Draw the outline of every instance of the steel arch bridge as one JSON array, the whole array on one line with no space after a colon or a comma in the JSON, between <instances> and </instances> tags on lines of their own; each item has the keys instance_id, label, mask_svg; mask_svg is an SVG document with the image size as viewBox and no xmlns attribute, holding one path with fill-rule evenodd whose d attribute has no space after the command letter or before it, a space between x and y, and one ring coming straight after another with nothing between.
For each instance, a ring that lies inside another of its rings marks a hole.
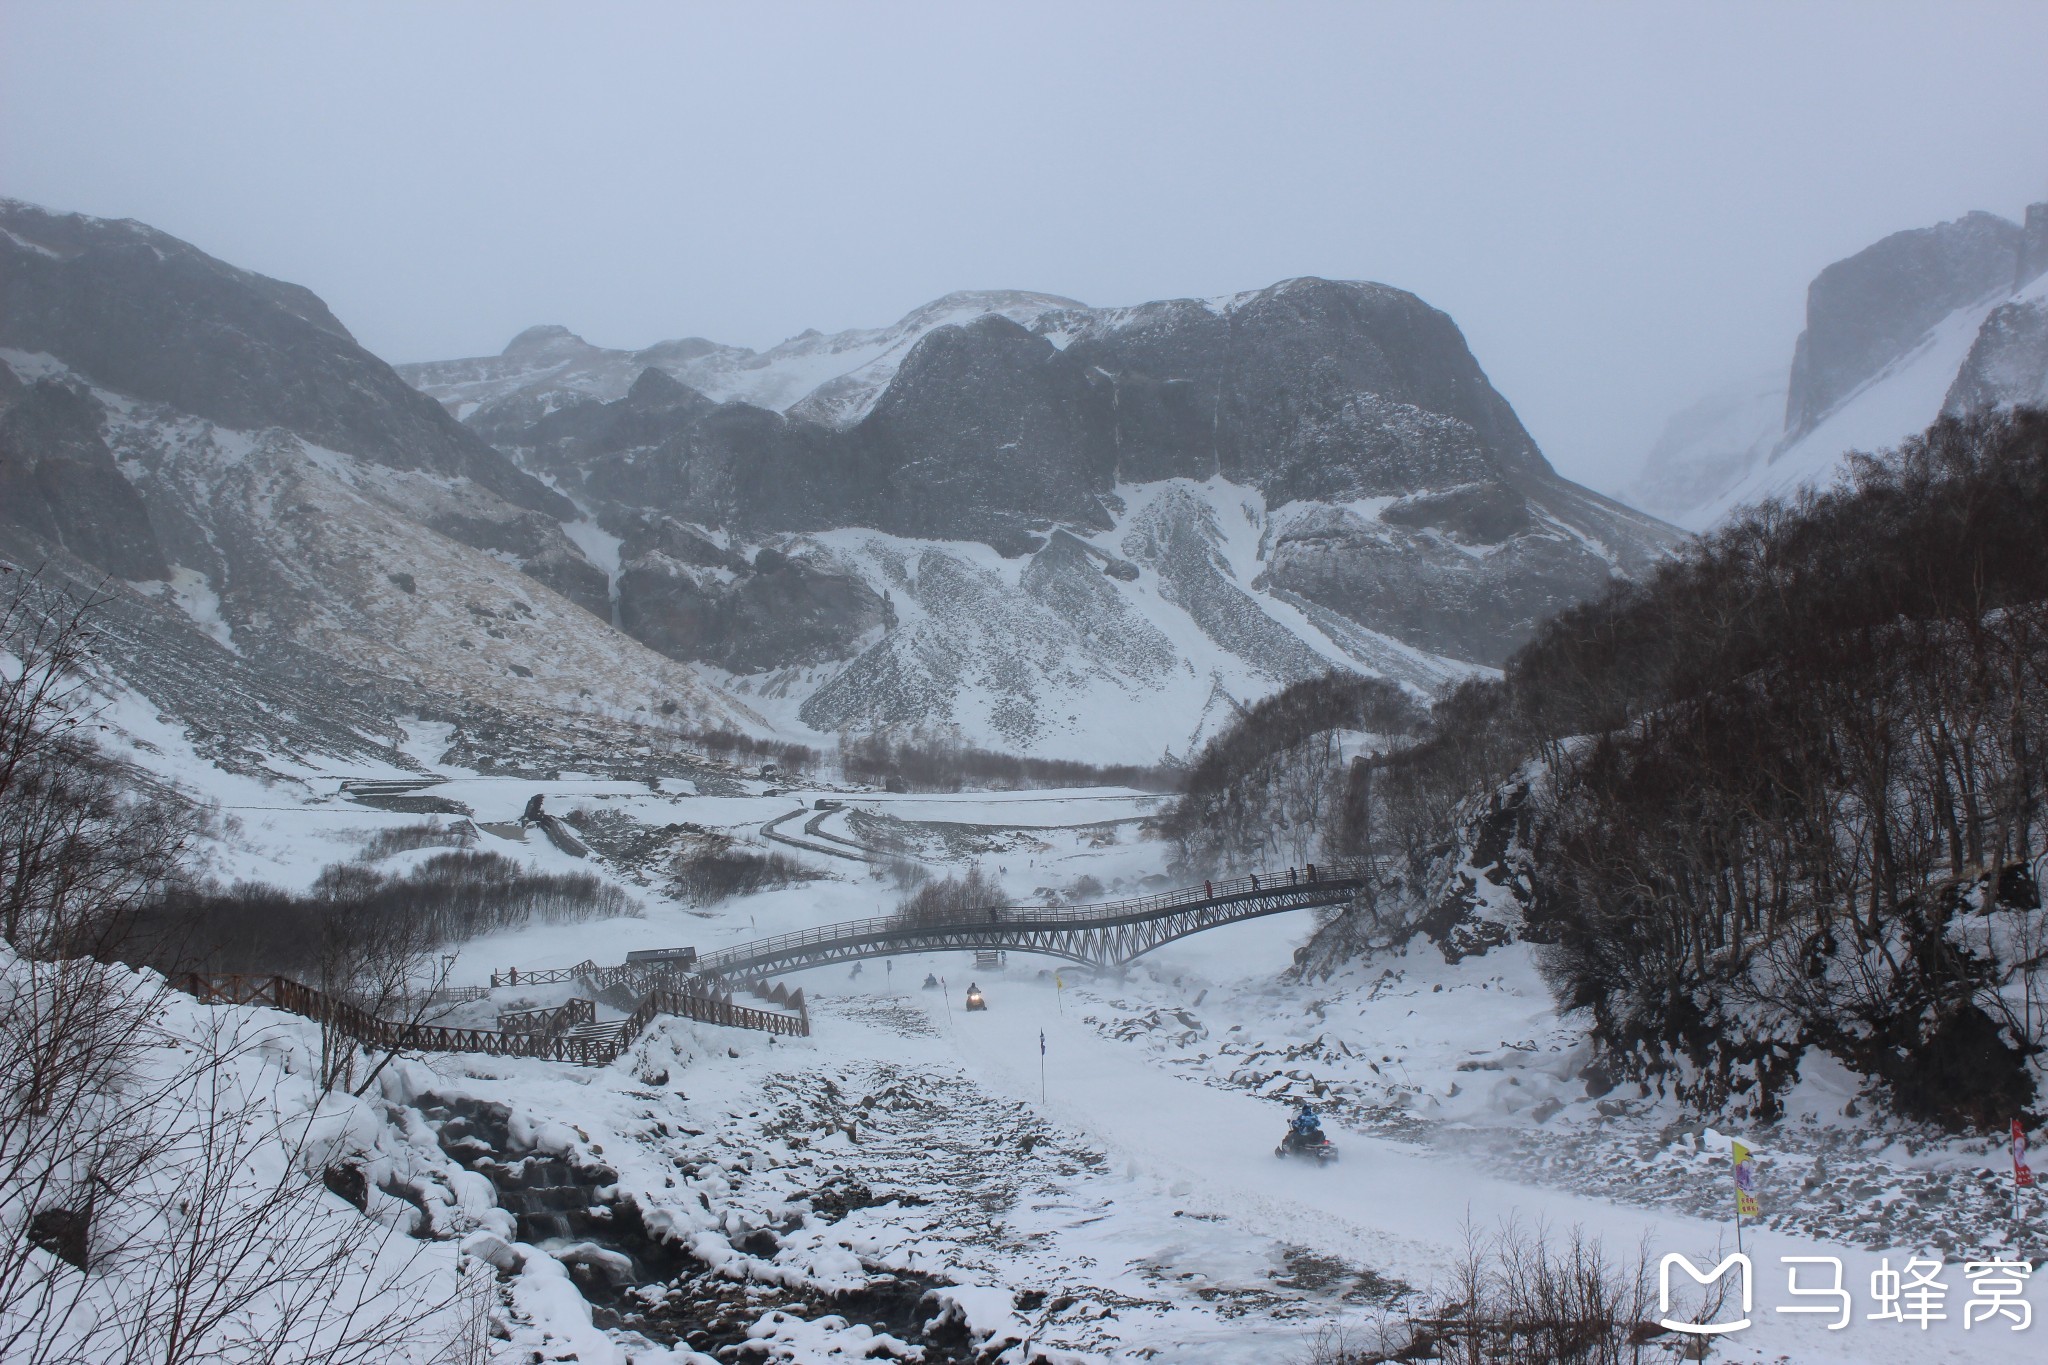
<instances>
[{"instance_id":1,"label":"steel arch bridge","mask_svg":"<svg viewBox=\"0 0 2048 1365\"><path fill-rule=\"evenodd\" d=\"M1304 908L1349 904L1364 884L1357 867L1321 866L1312 880L1303 872L1261 873L1143 897L1055 910L1009 907L983 907L964 911L956 922L914 925L894 916L843 922L743 944L702 956L696 965L703 974L752 981L782 972L868 958L953 950L1007 950L1042 954L1097 968L1122 966L1174 940L1215 927Z\"/></svg>"}]
</instances>

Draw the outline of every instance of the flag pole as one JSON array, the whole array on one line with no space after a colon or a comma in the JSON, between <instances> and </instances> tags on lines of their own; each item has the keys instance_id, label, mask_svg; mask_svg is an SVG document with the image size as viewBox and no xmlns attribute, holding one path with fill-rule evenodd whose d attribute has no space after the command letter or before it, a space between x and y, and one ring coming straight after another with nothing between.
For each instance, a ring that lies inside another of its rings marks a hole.
<instances>
[{"instance_id":1,"label":"flag pole","mask_svg":"<svg viewBox=\"0 0 2048 1365\"><path fill-rule=\"evenodd\" d=\"M1735 1186L1735 1226L1738 1256L1743 1254L1742 1226L1745 1212L1754 1216L1760 1210L1754 1196L1754 1158L1747 1145L1739 1141L1732 1141L1730 1150Z\"/></svg>"},{"instance_id":2,"label":"flag pole","mask_svg":"<svg viewBox=\"0 0 2048 1365\"><path fill-rule=\"evenodd\" d=\"M1046 1100L1046 1038L1042 1028L1040 1033L1041 1055L1041 1106L1044 1107Z\"/></svg>"}]
</instances>

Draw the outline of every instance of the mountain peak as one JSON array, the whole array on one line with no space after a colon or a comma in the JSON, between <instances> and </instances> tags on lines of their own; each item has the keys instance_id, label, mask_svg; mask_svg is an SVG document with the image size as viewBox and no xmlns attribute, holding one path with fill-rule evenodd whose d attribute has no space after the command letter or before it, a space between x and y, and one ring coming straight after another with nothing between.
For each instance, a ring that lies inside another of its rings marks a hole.
<instances>
[{"instance_id":1,"label":"mountain peak","mask_svg":"<svg viewBox=\"0 0 2048 1365\"><path fill-rule=\"evenodd\" d=\"M555 352L588 349L588 343L579 335L559 324L541 324L526 328L509 341L502 353L507 358L529 358Z\"/></svg>"}]
</instances>

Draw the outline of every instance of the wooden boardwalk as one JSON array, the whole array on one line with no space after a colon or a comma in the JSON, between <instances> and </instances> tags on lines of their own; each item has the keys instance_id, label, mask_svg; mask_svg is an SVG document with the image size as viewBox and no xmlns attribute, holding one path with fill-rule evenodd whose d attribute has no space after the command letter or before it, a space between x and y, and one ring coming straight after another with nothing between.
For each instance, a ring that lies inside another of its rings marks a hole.
<instances>
[{"instance_id":1,"label":"wooden boardwalk","mask_svg":"<svg viewBox=\"0 0 2048 1365\"><path fill-rule=\"evenodd\" d=\"M498 1029L395 1022L381 1018L344 999L286 977L188 973L171 979L172 985L206 1003L266 1005L313 1019L365 1045L385 1051L441 1052L530 1057L586 1065L607 1065L625 1051L656 1017L670 1015L716 1025L752 1029L782 1036L808 1036L811 1029L801 993L785 997L795 1013L735 1005L730 993L712 983L619 966L574 976L571 968L549 979L588 981L597 991L612 985L638 985L641 1002L626 1020L599 1024L592 1000L577 998L558 1006L500 1013ZM543 973L524 978L537 983Z\"/></svg>"}]
</instances>

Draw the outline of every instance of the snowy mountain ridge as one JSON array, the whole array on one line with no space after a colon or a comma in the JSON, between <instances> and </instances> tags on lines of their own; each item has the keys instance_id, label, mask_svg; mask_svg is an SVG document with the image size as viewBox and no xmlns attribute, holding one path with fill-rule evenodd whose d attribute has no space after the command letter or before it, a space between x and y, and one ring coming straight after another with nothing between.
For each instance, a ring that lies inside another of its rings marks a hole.
<instances>
[{"instance_id":1,"label":"snowy mountain ridge","mask_svg":"<svg viewBox=\"0 0 2048 1365\"><path fill-rule=\"evenodd\" d=\"M646 369L661 370L718 402L739 401L774 411L789 411L829 426L844 427L867 414L910 348L931 330L995 314L1029 326L1046 315L1086 308L1072 299L1023 291L958 291L916 308L892 325L824 333L809 329L762 352L692 337L626 350L594 346L560 325L537 325L516 335L499 356L397 365L395 369L413 385L443 401L458 418L467 420L491 405L518 395L522 412L537 404L542 415L574 396L616 401ZM489 426L492 414L484 412L478 426Z\"/></svg>"},{"instance_id":2,"label":"snowy mountain ridge","mask_svg":"<svg viewBox=\"0 0 2048 1365\"><path fill-rule=\"evenodd\" d=\"M237 270L151 228L0 204L0 554L84 586L104 574L121 605L124 679L238 767L372 753L402 768L408 724L450 718L465 762L551 766L542 750L597 741L613 766L719 728L831 747L842 735L926 735L1035 756L1122 763L1188 758L1236 708L1331 667L1375 673L1422 694L1499 665L1542 618L1656 562L1678 542L1672 529L1557 477L1444 313L1392 286L1302 278L1228 296L1095 310L1049 294L951 294L882 329L798 336L759 355L698 340L614 353L553 328L529 330L501 357L410 368L432 397L362 350L309 292Z\"/></svg>"},{"instance_id":3,"label":"snowy mountain ridge","mask_svg":"<svg viewBox=\"0 0 2048 1365\"><path fill-rule=\"evenodd\" d=\"M340 761L403 769L417 764L403 749L407 723L428 712L456 722L458 748L492 734L499 758L585 744L591 731L638 725L644 751L657 731L712 726L759 730L761 719L681 666L605 624L606 580L564 531L574 507L481 442L358 347L311 294L231 268L143 225L53 214L10 201L0 211L0 513L0 558L42 575L43 589L101 599L105 688L134 691L185 726L208 759L237 770L295 772Z\"/></svg>"},{"instance_id":4,"label":"snowy mountain ridge","mask_svg":"<svg viewBox=\"0 0 2048 1365\"><path fill-rule=\"evenodd\" d=\"M466 387L482 361L411 373L477 430L619 541L614 603L620 627L675 658L695 663L806 740L878 730L946 733L983 746L1062 757L1143 761L1190 756L1220 695L1236 706L1333 667L1373 672L1427 694L1453 679L1496 667L1542 617L1654 562L1678 542L1671 529L1558 478L1443 313L1391 286L1301 278L1238 294L1110 309L1041 309L1047 295L954 295L912 315L916 341L866 363L860 383L887 382L848 426L809 420L818 390L782 412L709 394L651 364L614 400L555 387Z\"/></svg>"}]
</instances>

